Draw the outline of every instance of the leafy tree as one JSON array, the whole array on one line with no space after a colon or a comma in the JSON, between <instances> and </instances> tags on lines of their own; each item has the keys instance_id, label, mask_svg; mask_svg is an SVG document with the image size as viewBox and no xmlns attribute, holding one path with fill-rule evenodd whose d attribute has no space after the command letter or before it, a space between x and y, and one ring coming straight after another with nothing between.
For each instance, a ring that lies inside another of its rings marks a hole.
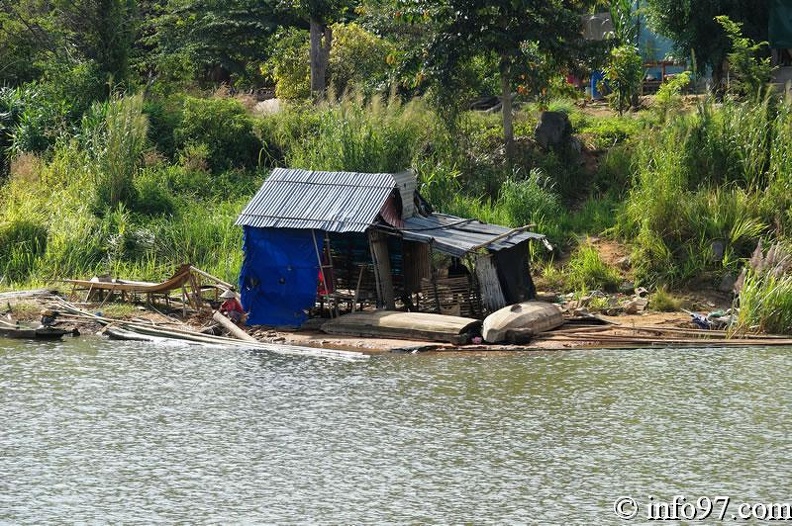
<instances>
[{"instance_id":1,"label":"leafy tree","mask_svg":"<svg viewBox=\"0 0 792 526\"><path fill-rule=\"evenodd\" d=\"M310 41L310 53L311 93L317 99L325 94L327 83L327 72L333 36L332 23L342 21L347 15L353 6L350 0L282 0L281 7L286 15L295 17L307 22L309 27Z\"/></svg>"},{"instance_id":2,"label":"leafy tree","mask_svg":"<svg viewBox=\"0 0 792 526\"><path fill-rule=\"evenodd\" d=\"M638 36L638 20L633 11L633 0L612 0L609 9L612 24L614 29L613 33L616 40L621 44L637 44Z\"/></svg>"},{"instance_id":3,"label":"leafy tree","mask_svg":"<svg viewBox=\"0 0 792 526\"><path fill-rule=\"evenodd\" d=\"M5 0L0 0L0 81L4 85L10 85L15 86L35 79L41 72L38 63L41 57L46 55L51 47L47 30L42 28L44 9L32 2Z\"/></svg>"},{"instance_id":4,"label":"leafy tree","mask_svg":"<svg viewBox=\"0 0 792 526\"><path fill-rule=\"evenodd\" d=\"M719 16L715 19L724 29L732 44L731 50L728 54L730 77L728 91L743 96L759 96L771 78L771 67L769 57L758 58L760 51L767 46L767 42L756 43L742 35L741 28L742 24L737 23L724 16Z\"/></svg>"},{"instance_id":5,"label":"leafy tree","mask_svg":"<svg viewBox=\"0 0 792 526\"><path fill-rule=\"evenodd\" d=\"M638 47L638 20L633 9L633 0L612 0L610 7L610 13L612 24L614 29L611 41L616 42L616 46L610 50L608 63L604 69L605 77L614 93L611 99L621 115L629 106L637 106L643 72L642 60Z\"/></svg>"},{"instance_id":6,"label":"leafy tree","mask_svg":"<svg viewBox=\"0 0 792 526\"><path fill-rule=\"evenodd\" d=\"M310 65L306 59L309 55L309 44L304 30L293 28L282 28L277 32L274 40L270 58L263 65L261 70L275 81L275 95L279 98L294 100L308 99L310 95Z\"/></svg>"},{"instance_id":7,"label":"leafy tree","mask_svg":"<svg viewBox=\"0 0 792 526\"><path fill-rule=\"evenodd\" d=\"M140 68L152 77L167 82L190 82L194 80L213 85L220 83L250 85L258 84L259 65L269 57L270 37L280 25L294 23L292 19L279 10L275 0L167 0L162 6L153 5L148 8L153 15L144 26L140 42L148 51L140 62Z\"/></svg>"},{"instance_id":8,"label":"leafy tree","mask_svg":"<svg viewBox=\"0 0 792 526\"><path fill-rule=\"evenodd\" d=\"M0 88L0 153L6 161L11 158L24 152L44 152L53 145L60 136L76 132L83 115L95 101L102 100L105 96L106 88L94 62L84 62L71 66L58 62L44 64L45 69L40 80L35 82L28 82L15 88L8 87Z\"/></svg>"},{"instance_id":9,"label":"leafy tree","mask_svg":"<svg viewBox=\"0 0 792 526\"><path fill-rule=\"evenodd\" d=\"M44 66L57 62L72 65L84 62L95 63L105 82L119 83L128 79L129 54L136 29L136 8L134 0L37 0L0 0L0 57L9 61L8 75L22 81L32 80L41 73Z\"/></svg>"},{"instance_id":10,"label":"leafy tree","mask_svg":"<svg viewBox=\"0 0 792 526\"><path fill-rule=\"evenodd\" d=\"M410 2L410 16L421 21L429 20L435 28L435 34L426 52L426 70L446 89L454 87L448 82L456 77L454 71L474 57L492 55L497 60L501 99L504 140L508 157L512 158L514 137L512 114L512 93L521 77L531 73L528 50L556 60L568 57L567 53L580 34L578 17L573 10L574 4L566 0L541 1L537 0L447 0L439 4L429 0Z\"/></svg>"},{"instance_id":11,"label":"leafy tree","mask_svg":"<svg viewBox=\"0 0 792 526\"><path fill-rule=\"evenodd\" d=\"M742 25L743 35L755 41L766 41L767 37L768 8L766 0L645 0L643 8L654 31L672 40L678 53L682 56L694 56L700 68L710 68L713 79L713 89L720 89L724 73L724 62L731 45L730 40L714 17L725 14L732 20Z\"/></svg>"},{"instance_id":12,"label":"leafy tree","mask_svg":"<svg viewBox=\"0 0 792 526\"><path fill-rule=\"evenodd\" d=\"M336 94L341 94L351 86L367 93L378 90L382 91L386 82L395 51L395 47L389 42L367 31L354 22L347 24L334 24L332 28L335 41L332 54L330 58L330 77L332 86Z\"/></svg>"},{"instance_id":13,"label":"leafy tree","mask_svg":"<svg viewBox=\"0 0 792 526\"><path fill-rule=\"evenodd\" d=\"M612 49L610 53L610 60L605 69L605 78L608 82L609 87L613 90L615 97L615 105L620 115L631 106L633 98L637 95L643 74L643 63L637 48L631 45L621 45Z\"/></svg>"}]
</instances>

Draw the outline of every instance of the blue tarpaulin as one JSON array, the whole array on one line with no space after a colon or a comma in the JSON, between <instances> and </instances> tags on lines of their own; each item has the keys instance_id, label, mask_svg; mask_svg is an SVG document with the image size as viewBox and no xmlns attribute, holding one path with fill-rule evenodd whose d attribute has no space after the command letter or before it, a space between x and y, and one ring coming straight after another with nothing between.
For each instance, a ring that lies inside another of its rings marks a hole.
<instances>
[{"instance_id":1,"label":"blue tarpaulin","mask_svg":"<svg viewBox=\"0 0 792 526\"><path fill-rule=\"evenodd\" d=\"M312 230L284 229L264 229L245 226L243 242L244 259L240 275L241 302L248 313L248 324L282 327L298 327L308 318L307 311L315 306L319 268L317 252L321 254L323 249L323 236L314 234Z\"/></svg>"}]
</instances>

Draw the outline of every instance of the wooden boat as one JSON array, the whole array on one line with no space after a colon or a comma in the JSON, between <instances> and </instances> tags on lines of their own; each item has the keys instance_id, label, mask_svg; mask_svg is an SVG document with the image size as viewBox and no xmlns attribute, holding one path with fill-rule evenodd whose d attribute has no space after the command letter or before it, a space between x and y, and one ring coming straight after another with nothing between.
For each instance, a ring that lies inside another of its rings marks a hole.
<instances>
[{"instance_id":1,"label":"wooden boat","mask_svg":"<svg viewBox=\"0 0 792 526\"><path fill-rule=\"evenodd\" d=\"M511 305L494 312L485 318L482 327L482 338L489 343L509 342L514 343L524 343L536 334L556 328L562 325L565 320L559 307L555 304L532 300Z\"/></svg>"},{"instance_id":2,"label":"wooden boat","mask_svg":"<svg viewBox=\"0 0 792 526\"><path fill-rule=\"evenodd\" d=\"M44 327L34 328L19 326L0 326L0 336L18 339L43 339L48 340L61 339L65 334L73 332L54 327Z\"/></svg>"},{"instance_id":3,"label":"wooden boat","mask_svg":"<svg viewBox=\"0 0 792 526\"><path fill-rule=\"evenodd\" d=\"M321 328L325 333L366 337L395 338L401 339L438 341L456 344L467 344L471 333L477 332L481 321L471 318L430 313L387 311L375 311L373 312L356 312L344 315L323 324Z\"/></svg>"}]
</instances>

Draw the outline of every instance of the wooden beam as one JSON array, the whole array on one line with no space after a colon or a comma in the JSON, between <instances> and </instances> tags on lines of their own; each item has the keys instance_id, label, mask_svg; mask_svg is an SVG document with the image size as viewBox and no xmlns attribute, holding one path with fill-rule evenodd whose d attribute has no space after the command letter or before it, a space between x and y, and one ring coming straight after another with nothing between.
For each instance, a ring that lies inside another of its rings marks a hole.
<instances>
[{"instance_id":1,"label":"wooden beam","mask_svg":"<svg viewBox=\"0 0 792 526\"><path fill-rule=\"evenodd\" d=\"M238 339L256 342L258 341L240 328L229 319L218 311L213 312L213 320L221 324L232 335Z\"/></svg>"}]
</instances>

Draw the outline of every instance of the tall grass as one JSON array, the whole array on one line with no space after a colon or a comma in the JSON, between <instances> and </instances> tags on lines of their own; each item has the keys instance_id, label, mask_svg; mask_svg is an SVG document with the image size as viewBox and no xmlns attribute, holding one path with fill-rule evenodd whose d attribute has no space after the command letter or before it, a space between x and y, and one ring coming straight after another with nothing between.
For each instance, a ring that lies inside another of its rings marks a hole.
<instances>
[{"instance_id":1,"label":"tall grass","mask_svg":"<svg viewBox=\"0 0 792 526\"><path fill-rule=\"evenodd\" d=\"M539 169L533 169L522 179L517 171L501 185L497 207L503 211L505 216L507 225L515 227L532 224L532 228L539 232L547 233L554 230L553 226L558 224L563 209L559 195L554 191L554 182ZM560 241L553 236L552 240L554 243Z\"/></svg>"},{"instance_id":2,"label":"tall grass","mask_svg":"<svg viewBox=\"0 0 792 526\"><path fill-rule=\"evenodd\" d=\"M92 111L104 117L99 123L90 127L86 124L90 119L84 121L84 126L90 134L88 151L91 161L98 209L108 206L112 208L121 203L132 203L135 195L133 179L141 165L142 155L147 143L148 122L143 113L143 96L142 94L123 97L114 97L110 102L93 105Z\"/></svg>"},{"instance_id":3,"label":"tall grass","mask_svg":"<svg viewBox=\"0 0 792 526\"><path fill-rule=\"evenodd\" d=\"M621 277L618 271L603 260L598 251L589 241L584 241L575 251L565 266L566 286L568 290L577 292L597 290L615 291L621 281Z\"/></svg>"},{"instance_id":4,"label":"tall grass","mask_svg":"<svg viewBox=\"0 0 792 526\"><path fill-rule=\"evenodd\" d=\"M739 295L740 307L738 322L738 330L748 331L757 330L780 334L792 334L792 276L789 272L792 268L792 258L789 247L776 242L764 253L761 244L757 247L749 263Z\"/></svg>"},{"instance_id":5,"label":"tall grass","mask_svg":"<svg viewBox=\"0 0 792 526\"><path fill-rule=\"evenodd\" d=\"M680 284L703 275L737 271L740 258L747 257L759 238L767 233L769 226L765 195L770 175L772 146L780 137L774 136L772 119L774 107L768 98L752 103L729 102L717 107L711 100L700 103L694 113L677 118L645 138L637 147L636 177L617 225L621 234L635 241L634 259L640 278L650 282ZM783 149L779 148L777 156L783 158Z\"/></svg>"},{"instance_id":6,"label":"tall grass","mask_svg":"<svg viewBox=\"0 0 792 526\"><path fill-rule=\"evenodd\" d=\"M303 136L302 140L288 144L285 159L287 166L319 170L373 172L397 172L411 167L414 156L431 137L431 130L435 127L434 116L417 101L404 104L396 97L385 98L374 97L367 101L355 96L341 100L338 104L330 105L320 111L318 125L315 134Z\"/></svg>"}]
</instances>

